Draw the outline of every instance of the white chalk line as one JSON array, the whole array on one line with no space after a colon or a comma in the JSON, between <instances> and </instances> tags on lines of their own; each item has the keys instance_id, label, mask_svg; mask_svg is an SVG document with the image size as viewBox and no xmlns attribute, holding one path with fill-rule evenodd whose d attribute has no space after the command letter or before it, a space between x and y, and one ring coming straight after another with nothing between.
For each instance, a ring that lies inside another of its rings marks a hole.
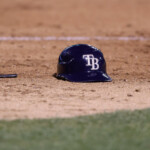
<instances>
[{"instance_id":1,"label":"white chalk line","mask_svg":"<svg viewBox=\"0 0 150 150\"><path fill-rule=\"evenodd\" d=\"M149 41L150 39L150 37L135 37L137 36L133 37L107 37L103 36L89 37L62 37L64 36L58 37L52 36L48 36L46 37L0 37L0 41L83 41L96 40L100 41L102 40L107 41L111 40L126 41Z\"/></svg>"}]
</instances>

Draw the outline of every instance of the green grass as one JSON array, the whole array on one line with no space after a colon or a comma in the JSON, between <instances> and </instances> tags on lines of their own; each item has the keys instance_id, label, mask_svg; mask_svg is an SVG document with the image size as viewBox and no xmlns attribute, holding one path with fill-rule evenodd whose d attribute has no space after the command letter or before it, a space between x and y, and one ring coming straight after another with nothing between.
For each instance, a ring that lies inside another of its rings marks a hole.
<instances>
[{"instance_id":1,"label":"green grass","mask_svg":"<svg viewBox=\"0 0 150 150\"><path fill-rule=\"evenodd\" d=\"M0 121L0 150L146 150L150 149L150 109L145 110L130 112L119 112L107 114L90 116L74 118L70 119L60 119L38 120L27 120L5 121Z\"/></svg>"}]
</instances>

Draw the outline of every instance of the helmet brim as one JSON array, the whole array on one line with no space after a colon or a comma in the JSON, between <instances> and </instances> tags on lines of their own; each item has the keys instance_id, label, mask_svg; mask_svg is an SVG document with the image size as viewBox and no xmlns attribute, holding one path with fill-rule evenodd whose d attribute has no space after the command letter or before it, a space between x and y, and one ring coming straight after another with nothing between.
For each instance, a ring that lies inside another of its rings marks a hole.
<instances>
[{"instance_id":1,"label":"helmet brim","mask_svg":"<svg viewBox=\"0 0 150 150\"><path fill-rule=\"evenodd\" d=\"M70 74L56 74L56 76L58 79L67 80L73 82L109 82L113 80L106 74L108 73L100 72L95 72L93 73L86 73Z\"/></svg>"}]
</instances>

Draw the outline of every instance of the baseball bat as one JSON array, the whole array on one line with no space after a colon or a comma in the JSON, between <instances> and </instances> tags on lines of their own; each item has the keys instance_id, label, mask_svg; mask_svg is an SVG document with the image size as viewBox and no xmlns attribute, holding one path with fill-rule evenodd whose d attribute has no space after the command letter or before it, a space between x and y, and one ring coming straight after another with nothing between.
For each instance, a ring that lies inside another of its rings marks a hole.
<instances>
[{"instance_id":1,"label":"baseball bat","mask_svg":"<svg viewBox=\"0 0 150 150\"><path fill-rule=\"evenodd\" d=\"M0 74L0 78L16 78L17 76L17 74Z\"/></svg>"}]
</instances>

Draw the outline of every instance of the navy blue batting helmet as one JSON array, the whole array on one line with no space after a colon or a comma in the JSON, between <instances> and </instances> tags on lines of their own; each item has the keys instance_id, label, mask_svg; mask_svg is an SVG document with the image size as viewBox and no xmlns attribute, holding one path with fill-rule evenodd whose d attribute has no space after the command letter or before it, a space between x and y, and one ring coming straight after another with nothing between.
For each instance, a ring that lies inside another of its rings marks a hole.
<instances>
[{"instance_id":1,"label":"navy blue batting helmet","mask_svg":"<svg viewBox=\"0 0 150 150\"><path fill-rule=\"evenodd\" d=\"M105 60L101 51L94 47L86 44L76 44L78 45L74 45L67 48L63 51L62 52L59 57L58 63L56 76L57 78L74 82L105 82L112 81L112 79L107 75L106 70L106 64Z\"/></svg>"}]
</instances>

